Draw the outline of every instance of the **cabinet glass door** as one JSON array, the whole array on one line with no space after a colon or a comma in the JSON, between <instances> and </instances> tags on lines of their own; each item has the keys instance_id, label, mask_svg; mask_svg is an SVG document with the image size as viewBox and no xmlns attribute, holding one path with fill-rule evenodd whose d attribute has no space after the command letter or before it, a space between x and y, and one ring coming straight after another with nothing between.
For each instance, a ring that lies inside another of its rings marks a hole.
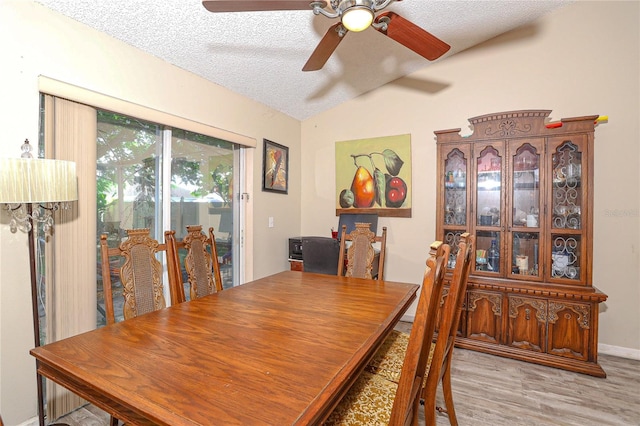
<instances>
[{"instance_id":1,"label":"cabinet glass door","mask_svg":"<svg viewBox=\"0 0 640 426\"><path fill-rule=\"evenodd\" d=\"M553 155L553 211L552 228L557 229L581 229L581 208L582 198L581 194L582 160L582 155L577 146L570 141L566 141L559 146Z\"/></svg>"},{"instance_id":2,"label":"cabinet glass door","mask_svg":"<svg viewBox=\"0 0 640 426\"><path fill-rule=\"evenodd\" d=\"M558 278L576 281L581 280L582 237L582 205L585 189L582 185L582 174L584 168L580 144L570 140L566 140L556 146L552 156L552 208L551 229L552 233L551 250L551 278Z\"/></svg>"},{"instance_id":3,"label":"cabinet glass door","mask_svg":"<svg viewBox=\"0 0 640 426\"><path fill-rule=\"evenodd\" d=\"M476 259L474 271L476 273L499 273L501 270L501 254L500 250L501 244L500 232L477 230L476 233Z\"/></svg>"},{"instance_id":4,"label":"cabinet glass door","mask_svg":"<svg viewBox=\"0 0 640 426\"><path fill-rule=\"evenodd\" d=\"M483 150L477 160L476 174L476 197L477 203L476 214L477 226L500 226L501 222L501 216L502 158L494 147L489 146Z\"/></svg>"},{"instance_id":5,"label":"cabinet glass door","mask_svg":"<svg viewBox=\"0 0 640 426\"><path fill-rule=\"evenodd\" d=\"M529 279L533 276L539 276L539 243L541 226L540 221L540 203L541 199L540 186L540 174L541 156L537 147L529 143L524 143L515 149L512 154L511 167L512 182L511 191L511 232L510 274Z\"/></svg>"},{"instance_id":6,"label":"cabinet glass door","mask_svg":"<svg viewBox=\"0 0 640 426\"><path fill-rule=\"evenodd\" d=\"M502 252L502 231L501 227L503 218L501 214L502 204L502 179L503 157L498 149L503 150L503 145L499 144L498 148L489 144L481 150L476 160L476 207L475 211L476 221L476 260L474 272L482 274L487 273L495 274L503 272L501 260L504 256Z\"/></svg>"},{"instance_id":7,"label":"cabinet glass door","mask_svg":"<svg viewBox=\"0 0 640 426\"><path fill-rule=\"evenodd\" d=\"M450 147L444 158L444 166L442 179L444 183L442 192L443 196L438 213L440 222L444 225L442 229L443 241L451 247L449 259L447 266L454 269L461 234L468 230L469 220L469 204L470 194L468 190L470 173L470 146L463 144Z\"/></svg>"},{"instance_id":8,"label":"cabinet glass door","mask_svg":"<svg viewBox=\"0 0 640 426\"><path fill-rule=\"evenodd\" d=\"M445 161L445 186L444 221L445 225L453 225L466 226L467 222L467 160L463 152L458 149L453 149L448 155Z\"/></svg>"}]
</instances>

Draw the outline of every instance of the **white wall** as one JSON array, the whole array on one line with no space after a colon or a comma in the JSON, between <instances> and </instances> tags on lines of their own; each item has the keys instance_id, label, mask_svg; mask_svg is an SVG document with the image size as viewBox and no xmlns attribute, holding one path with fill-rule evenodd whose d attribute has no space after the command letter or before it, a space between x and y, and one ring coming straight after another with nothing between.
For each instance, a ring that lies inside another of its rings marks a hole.
<instances>
[{"instance_id":1,"label":"white wall","mask_svg":"<svg viewBox=\"0 0 640 426\"><path fill-rule=\"evenodd\" d=\"M552 120L574 116L609 115L609 122L598 126L595 133L594 284L610 297L601 307L599 341L613 351L617 350L640 358L640 261L639 156L640 40L639 32L640 2L577 2L540 19L535 25L501 37L435 64L400 81L386 86L303 122L302 189L302 234L324 234L338 222L335 216L335 141L411 133L412 142L413 178L413 213L411 219L381 218L379 226L388 225L386 279L420 283L429 244L435 237L436 165L436 145L434 131L461 127L463 135L471 133L468 118L492 112L527 109L550 109ZM423 80L422 87L447 86L438 92L420 91L416 80Z\"/></svg>"},{"instance_id":2,"label":"white wall","mask_svg":"<svg viewBox=\"0 0 640 426\"><path fill-rule=\"evenodd\" d=\"M639 116L639 2L577 2L542 19L529 31L521 31L451 57L411 76L426 81L421 87L435 87L429 81L448 85L437 93L392 84L301 123L285 116L109 38L26 0L0 0L0 94L1 156L17 157L23 139L37 140L38 124L37 76L41 74L180 115L258 139L258 148L252 152L253 182L249 202L253 208L252 258L254 278L287 269L286 238L301 234L327 235L330 228L336 226L334 191L334 143L338 141L408 133L412 134L413 178L413 215L412 219L382 218L379 226L389 226L387 278L400 281L420 282L429 243L435 238L435 130L461 127L469 132L467 118L491 112L530 108L553 109L552 119L595 114L609 115L609 122L596 128L595 190L594 284L610 296L600 315L600 342L615 348L627 348L634 354L640 351L640 263L638 256L640 235ZM6 215L0 219L0 411L7 425L15 425L36 415L34 360L27 354L32 344L27 245L25 235L9 233ZM290 146L290 188L288 196L261 192L262 137ZM268 217L274 217L275 228L267 228Z\"/></svg>"},{"instance_id":3,"label":"white wall","mask_svg":"<svg viewBox=\"0 0 640 426\"><path fill-rule=\"evenodd\" d=\"M38 76L42 75L254 138L258 141L258 148L249 152L253 174L249 204L253 210L254 230L245 239L250 242L249 257L251 264L247 279L268 275L288 268L287 257L287 238L300 230L300 122L213 84L51 11L31 1L23 0L0 0L0 126L3 136L0 140L0 156L19 157L21 143L27 138L35 144L38 139ZM33 346L29 282L27 241L25 235L9 233L7 215L0 216L0 412L6 425L16 425L36 415L35 360L27 353ZM290 147L290 195L262 193L260 175L263 137ZM268 216L274 217L275 228L267 228Z\"/></svg>"}]
</instances>

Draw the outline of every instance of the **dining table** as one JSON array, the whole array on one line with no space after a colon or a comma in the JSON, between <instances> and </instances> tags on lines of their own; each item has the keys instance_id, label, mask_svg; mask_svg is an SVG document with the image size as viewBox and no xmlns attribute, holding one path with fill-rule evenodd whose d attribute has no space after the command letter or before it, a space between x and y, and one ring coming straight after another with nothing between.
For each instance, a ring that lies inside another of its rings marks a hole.
<instances>
[{"instance_id":1,"label":"dining table","mask_svg":"<svg viewBox=\"0 0 640 426\"><path fill-rule=\"evenodd\" d=\"M129 425L320 425L348 390L380 345L415 299L418 284L361 279L294 271L284 271L212 294L35 348L29 352L37 359L37 372L61 385Z\"/></svg>"}]
</instances>

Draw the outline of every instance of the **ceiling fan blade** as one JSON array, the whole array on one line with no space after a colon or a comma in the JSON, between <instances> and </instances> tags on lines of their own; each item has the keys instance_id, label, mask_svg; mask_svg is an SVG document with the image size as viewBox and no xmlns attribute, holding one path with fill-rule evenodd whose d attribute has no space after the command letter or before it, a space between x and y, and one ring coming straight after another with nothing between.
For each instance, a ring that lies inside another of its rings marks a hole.
<instances>
[{"instance_id":1,"label":"ceiling fan blade","mask_svg":"<svg viewBox=\"0 0 640 426\"><path fill-rule=\"evenodd\" d=\"M378 24L382 18L386 16L389 20L386 31L377 28L377 30L420 55L431 61L435 60L447 52L451 48L448 44L414 24L394 12L383 12L377 16L376 21Z\"/></svg>"},{"instance_id":2,"label":"ceiling fan blade","mask_svg":"<svg viewBox=\"0 0 640 426\"><path fill-rule=\"evenodd\" d=\"M312 0L203 0L202 4L209 12L241 12L262 11L285 10L312 10L311 3L314 3ZM316 1L315 3L323 3L321 7L326 7L326 1Z\"/></svg>"},{"instance_id":3,"label":"ceiling fan blade","mask_svg":"<svg viewBox=\"0 0 640 426\"><path fill-rule=\"evenodd\" d=\"M335 50L348 31L345 28L343 36L341 36L339 31L342 24L339 22L330 27L325 34L322 39L313 52L302 70L305 71L313 71L320 70L324 65Z\"/></svg>"}]
</instances>

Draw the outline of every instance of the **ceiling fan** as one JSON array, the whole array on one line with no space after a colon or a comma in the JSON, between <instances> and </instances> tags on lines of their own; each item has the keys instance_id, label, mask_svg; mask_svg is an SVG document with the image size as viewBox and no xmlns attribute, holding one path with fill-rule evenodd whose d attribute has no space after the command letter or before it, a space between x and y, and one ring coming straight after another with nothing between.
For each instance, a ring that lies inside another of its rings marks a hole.
<instances>
[{"instance_id":1,"label":"ceiling fan","mask_svg":"<svg viewBox=\"0 0 640 426\"><path fill-rule=\"evenodd\" d=\"M337 0L321 1L299 0L202 0L203 5L209 12L237 12L311 9L315 15L321 14L331 19L340 18L339 22L330 27L304 66L302 71L314 71L322 68L344 37L349 31L356 32L362 31L370 26L385 35L431 61L440 57L450 49L449 45L396 13L388 11L375 14L384 9L396 0ZM326 7L329 2L332 11Z\"/></svg>"}]
</instances>

